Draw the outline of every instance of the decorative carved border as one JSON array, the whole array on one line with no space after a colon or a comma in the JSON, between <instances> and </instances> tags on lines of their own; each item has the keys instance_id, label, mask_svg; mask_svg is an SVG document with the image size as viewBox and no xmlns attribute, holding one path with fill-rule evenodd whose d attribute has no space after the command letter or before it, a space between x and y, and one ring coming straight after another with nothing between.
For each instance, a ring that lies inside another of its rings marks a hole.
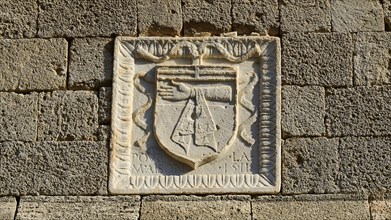
<instances>
[{"instance_id":1,"label":"decorative carved border","mask_svg":"<svg viewBox=\"0 0 391 220\"><path fill-rule=\"evenodd\" d=\"M232 38L228 37L210 38L145 38L117 37L115 41L113 90L110 155L109 191L114 194L178 193L227 193L274 193L279 192L281 179L280 118L281 84L280 79L280 43L279 38L271 37L238 37ZM133 121L132 116L132 92L134 88L135 59L144 59L154 63L160 63L174 57L189 57L196 61L204 57L223 58L230 62L239 63L252 58L258 58L260 62L260 103L258 116L260 145L259 174L238 174L159 176L131 176L131 137L130 133Z\"/></svg>"}]
</instances>

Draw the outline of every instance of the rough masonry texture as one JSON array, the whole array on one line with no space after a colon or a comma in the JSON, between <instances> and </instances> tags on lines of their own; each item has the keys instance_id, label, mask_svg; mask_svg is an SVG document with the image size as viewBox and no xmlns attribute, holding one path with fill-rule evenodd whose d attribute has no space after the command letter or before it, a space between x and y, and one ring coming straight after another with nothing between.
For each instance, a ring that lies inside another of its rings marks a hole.
<instances>
[{"instance_id":1,"label":"rough masonry texture","mask_svg":"<svg viewBox=\"0 0 391 220\"><path fill-rule=\"evenodd\" d=\"M0 219L266 219L391 219L391 149L391 0L100 0L0 0ZM257 38L278 40L281 48L274 53L281 58L281 86L274 87L272 74L253 70L269 69L275 61L269 57L262 57L262 50L270 51L274 48L246 42L220 40L224 38ZM238 122L236 140L228 151L216 148L223 156L211 159L203 157L202 153L215 151L213 139L219 130L226 137L233 133L235 116ZM191 129L169 127L178 122L199 122L205 120L210 126L206 133ZM186 81L179 74L199 76L216 71L212 81L199 83ZM182 143L175 154L168 154L156 140L162 140ZM272 172L279 152L274 148L259 146L274 146L277 137L281 137L281 172ZM110 185L112 171L116 169L121 177L116 183L123 191L115 191ZM136 44L125 43L127 51L115 46L116 37L133 39ZM134 62L134 68L121 68L122 73L135 73L130 78L116 78L115 67L128 67ZM255 184L269 185L279 179L281 185L268 193ZM132 54L134 59L115 60L115 50L124 54ZM132 125L130 134L117 125L118 120ZM114 142L130 141L131 153ZM132 100L113 95L133 91ZM218 185L233 191L210 190L210 186ZM176 44L189 37L198 37L191 43ZM118 91L117 80L124 80L128 83ZM199 147L203 136L212 144ZM282 108L280 114L270 115L270 109ZM238 77L235 84L228 76L236 72ZM192 140L194 147L188 147L184 140ZM270 94L282 94L280 102ZM170 187L181 187L185 190L169 191ZM272 174L263 177L252 174L267 173ZM238 102L236 114L231 106ZM208 37L223 37L215 42ZM205 169L213 175L205 175ZM118 163L110 164L116 158Z\"/></svg>"},{"instance_id":2,"label":"rough masonry texture","mask_svg":"<svg viewBox=\"0 0 391 220\"><path fill-rule=\"evenodd\" d=\"M283 36L284 47L282 53L282 78L283 84L300 85L343 86L348 86L352 85L353 67L353 45L352 36L349 34L341 34L337 33L327 34L318 33L314 34L297 33L293 34L287 34Z\"/></svg>"},{"instance_id":3,"label":"rough masonry texture","mask_svg":"<svg viewBox=\"0 0 391 220\"><path fill-rule=\"evenodd\" d=\"M82 195L105 194L107 189L106 187L107 175L108 151L106 142L0 142L0 159L1 163L0 176L0 195Z\"/></svg>"},{"instance_id":4,"label":"rough masonry texture","mask_svg":"<svg viewBox=\"0 0 391 220\"><path fill-rule=\"evenodd\" d=\"M282 91L282 133L284 137L293 136L320 136L325 133L325 126L324 122L325 112L325 91L323 87L313 86L299 87L301 86L283 86Z\"/></svg>"},{"instance_id":5,"label":"rough masonry texture","mask_svg":"<svg viewBox=\"0 0 391 220\"><path fill-rule=\"evenodd\" d=\"M270 219L283 220L306 219L334 219L349 220L353 219L362 220L370 219L369 205L367 200L365 202L365 196L345 195L300 195L302 196L282 197L259 197L252 202L253 210L253 219L261 219L265 220Z\"/></svg>"},{"instance_id":6,"label":"rough masonry texture","mask_svg":"<svg viewBox=\"0 0 391 220\"><path fill-rule=\"evenodd\" d=\"M0 141L35 141L37 137L37 129L38 107L38 95L35 93L27 94L23 94L0 92Z\"/></svg>"},{"instance_id":7,"label":"rough masonry texture","mask_svg":"<svg viewBox=\"0 0 391 220\"><path fill-rule=\"evenodd\" d=\"M39 0L38 35L40 37L74 37L97 36L111 36L115 34L122 35L136 35L137 10L136 4L137 0L127 0L105 1L94 0L90 1L67 0L63 1L51 0Z\"/></svg>"},{"instance_id":8,"label":"rough masonry texture","mask_svg":"<svg viewBox=\"0 0 391 220\"><path fill-rule=\"evenodd\" d=\"M7 220L13 220L14 218L17 206L16 199L12 197L0 197L0 219Z\"/></svg>"},{"instance_id":9,"label":"rough masonry texture","mask_svg":"<svg viewBox=\"0 0 391 220\"><path fill-rule=\"evenodd\" d=\"M66 88L67 68L67 50L68 42L64 39L36 39L10 40L4 39L6 40L0 40L0 91L36 91L60 89Z\"/></svg>"},{"instance_id":10,"label":"rough masonry texture","mask_svg":"<svg viewBox=\"0 0 391 220\"><path fill-rule=\"evenodd\" d=\"M26 37L30 38L35 36L36 32L37 21L36 17L38 16L38 8L37 1L0 1L0 11L2 12L0 15L0 37L11 38L21 38Z\"/></svg>"},{"instance_id":11,"label":"rough masonry texture","mask_svg":"<svg viewBox=\"0 0 391 220\"><path fill-rule=\"evenodd\" d=\"M338 151L339 139L329 139L321 137L323 138L300 138L288 139L284 142L282 158L283 164L283 174L282 194L321 193L334 193L339 191L338 183L337 182L339 167L339 155Z\"/></svg>"},{"instance_id":12,"label":"rough masonry texture","mask_svg":"<svg viewBox=\"0 0 391 220\"><path fill-rule=\"evenodd\" d=\"M72 219L95 220L120 219L130 219L135 220L139 218L140 198L139 196L118 196L114 197L96 196L85 196L87 197L77 196L51 197L45 196L25 196L20 198L20 204L16 219L20 220L25 219L37 220L46 219Z\"/></svg>"},{"instance_id":13,"label":"rough masonry texture","mask_svg":"<svg viewBox=\"0 0 391 220\"><path fill-rule=\"evenodd\" d=\"M68 85L72 89L81 89L98 88L105 85L110 85L112 77L113 65L113 58L112 54L113 48L113 40L109 38L76 38L71 42L70 53Z\"/></svg>"},{"instance_id":14,"label":"rough masonry texture","mask_svg":"<svg viewBox=\"0 0 391 220\"><path fill-rule=\"evenodd\" d=\"M162 219L167 218L169 219L175 217L178 219L251 219L251 213L250 196L209 196L205 197L187 196L148 196L143 199L143 205L141 209L141 219Z\"/></svg>"}]
</instances>

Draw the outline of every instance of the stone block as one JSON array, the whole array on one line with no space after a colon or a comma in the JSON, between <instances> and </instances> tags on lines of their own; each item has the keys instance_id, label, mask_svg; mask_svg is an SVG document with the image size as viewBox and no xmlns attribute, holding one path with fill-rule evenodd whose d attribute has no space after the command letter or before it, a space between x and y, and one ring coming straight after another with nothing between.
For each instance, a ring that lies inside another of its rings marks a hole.
<instances>
[{"instance_id":1,"label":"stone block","mask_svg":"<svg viewBox=\"0 0 391 220\"><path fill-rule=\"evenodd\" d=\"M213 0L215 1L207 0L183 0L182 2L184 30L184 35L189 36L195 35L195 33L209 32L213 35L219 35L219 34L231 31L232 18L231 17L231 0Z\"/></svg>"},{"instance_id":2,"label":"stone block","mask_svg":"<svg viewBox=\"0 0 391 220\"><path fill-rule=\"evenodd\" d=\"M282 32L331 32L331 5L330 0L282 0L280 6L281 28Z\"/></svg>"},{"instance_id":3,"label":"stone block","mask_svg":"<svg viewBox=\"0 0 391 220\"><path fill-rule=\"evenodd\" d=\"M66 88L67 66L67 58L68 44L65 39L30 39L26 40L0 40L0 91L30 91L62 89Z\"/></svg>"},{"instance_id":4,"label":"stone block","mask_svg":"<svg viewBox=\"0 0 391 220\"><path fill-rule=\"evenodd\" d=\"M35 141L37 136L37 129L38 107L38 95L34 93L30 94L23 94L0 92L0 141Z\"/></svg>"},{"instance_id":5,"label":"stone block","mask_svg":"<svg viewBox=\"0 0 391 220\"><path fill-rule=\"evenodd\" d=\"M376 220L378 220L391 219L391 200L389 199L385 200L377 200L371 201L370 205L371 219Z\"/></svg>"},{"instance_id":6,"label":"stone block","mask_svg":"<svg viewBox=\"0 0 391 220\"><path fill-rule=\"evenodd\" d=\"M99 124L110 124L111 114L112 87L101 87L99 91L99 107L98 111L99 117Z\"/></svg>"},{"instance_id":7,"label":"stone block","mask_svg":"<svg viewBox=\"0 0 391 220\"><path fill-rule=\"evenodd\" d=\"M384 193L391 193L391 177L390 172L391 168L390 164L391 158L391 138L387 137L353 137L342 139L340 146L340 187L343 192L359 192L363 191L372 193L374 195L380 195Z\"/></svg>"},{"instance_id":8,"label":"stone block","mask_svg":"<svg viewBox=\"0 0 391 220\"><path fill-rule=\"evenodd\" d=\"M36 32L37 21L38 13L38 7L36 1L15 1L10 0L6 1L0 1L0 37L9 38L21 38L25 37L30 38L35 36Z\"/></svg>"},{"instance_id":9,"label":"stone block","mask_svg":"<svg viewBox=\"0 0 391 220\"><path fill-rule=\"evenodd\" d=\"M289 139L284 142L283 148L283 155L282 190L282 194L318 193L334 193L338 191L337 181L339 165L339 158L338 151L339 139L329 139L321 137L322 138L305 138Z\"/></svg>"},{"instance_id":10,"label":"stone block","mask_svg":"<svg viewBox=\"0 0 391 220\"><path fill-rule=\"evenodd\" d=\"M354 81L355 85L365 85L369 86L374 85L391 84L391 33L357 33L355 42L354 71Z\"/></svg>"},{"instance_id":11,"label":"stone block","mask_svg":"<svg viewBox=\"0 0 391 220\"><path fill-rule=\"evenodd\" d=\"M127 0L105 1L93 0L89 1L69 0L60 1L56 0L39 0L39 6L38 29L38 37L76 37L99 36L128 35L136 35L137 27L137 0Z\"/></svg>"},{"instance_id":12,"label":"stone block","mask_svg":"<svg viewBox=\"0 0 391 220\"><path fill-rule=\"evenodd\" d=\"M352 36L349 34L336 33L328 34L305 34L299 33L297 34L288 34L283 36L282 69L282 76L283 84L306 85L339 86L352 86L353 70L353 43Z\"/></svg>"},{"instance_id":13,"label":"stone block","mask_svg":"<svg viewBox=\"0 0 391 220\"><path fill-rule=\"evenodd\" d=\"M95 220L122 219L132 219L136 220L139 216L140 200L140 196L117 196L113 197L93 196L68 196L60 197L38 196L28 196L24 197L21 197L20 204L16 218L18 220L27 219L31 220L52 219L72 219Z\"/></svg>"},{"instance_id":14,"label":"stone block","mask_svg":"<svg viewBox=\"0 0 391 220\"><path fill-rule=\"evenodd\" d=\"M148 196L143 198L141 212L141 219L195 219L251 219L251 213L250 196L208 196L204 197L188 196Z\"/></svg>"},{"instance_id":15,"label":"stone block","mask_svg":"<svg viewBox=\"0 0 391 220\"><path fill-rule=\"evenodd\" d=\"M259 197L252 202L253 220L267 220L271 219L276 220L293 220L297 219L306 220L320 219L361 220L365 220L370 219L369 206L367 199L363 196L349 195L304 195L300 196L271 196Z\"/></svg>"},{"instance_id":16,"label":"stone block","mask_svg":"<svg viewBox=\"0 0 391 220\"><path fill-rule=\"evenodd\" d=\"M328 108L327 110L326 125L328 136L370 136L368 135L378 136L391 135L391 116L390 112L391 108L391 86L385 86L383 87L362 87L334 89L330 89L326 91L327 96L326 100Z\"/></svg>"},{"instance_id":17,"label":"stone block","mask_svg":"<svg viewBox=\"0 0 391 220\"><path fill-rule=\"evenodd\" d=\"M105 194L107 191L107 177L108 149L106 142L0 142L0 195L82 195Z\"/></svg>"},{"instance_id":18,"label":"stone block","mask_svg":"<svg viewBox=\"0 0 391 220\"><path fill-rule=\"evenodd\" d=\"M386 29L387 31L391 31L391 0L383 0L383 5L385 20Z\"/></svg>"},{"instance_id":19,"label":"stone block","mask_svg":"<svg viewBox=\"0 0 391 220\"><path fill-rule=\"evenodd\" d=\"M283 86L282 91L282 120L281 124L283 136L285 137L294 136L320 136L325 133L325 126L324 122L325 112L325 91L323 87L313 86L302 87L298 86Z\"/></svg>"},{"instance_id":20,"label":"stone block","mask_svg":"<svg viewBox=\"0 0 391 220\"><path fill-rule=\"evenodd\" d=\"M86 140L96 140L98 127L98 96L92 91L55 91L51 93L44 93L40 94L39 104L38 125L38 141L63 141Z\"/></svg>"},{"instance_id":21,"label":"stone block","mask_svg":"<svg viewBox=\"0 0 391 220\"><path fill-rule=\"evenodd\" d=\"M182 25L182 15L181 0L138 0L137 9L138 7L138 25L139 35L144 36L152 35L157 36L177 36L181 35Z\"/></svg>"},{"instance_id":22,"label":"stone block","mask_svg":"<svg viewBox=\"0 0 391 220\"><path fill-rule=\"evenodd\" d=\"M332 28L334 32L359 32L380 31L384 31L384 15L382 6L379 0L333 0L332 3Z\"/></svg>"},{"instance_id":23,"label":"stone block","mask_svg":"<svg viewBox=\"0 0 391 220\"><path fill-rule=\"evenodd\" d=\"M274 35L278 35L279 31L279 19L278 0L264 0L260 1L244 0L232 0L232 14L233 18L232 22L232 30L238 32L238 34L244 34L248 35L253 32L257 32L263 34Z\"/></svg>"},{"instance_id":24,"label":"stone block","mask_svg":"<svg viewBox=\"0 0 391 220\"><path fill-rule=\"evenodd\" d=\"M14 218L17 206L17 203L15 198L11 197L0 197L0 219L5 220L13 220Z\"/></svg>"},{"instance_id":25,"label":"stone block","mask_svg":"<svg viewBox=\"0 0 391 220\"><path fill-rule=\"evenodd\" d=\"M112 80L113 66L113 40L109 38L76 38L71 42L70 53L69 71L68 86L72 89L81 89L98 88L101 86L110 85Z\"/></svg>"}]
</instances>

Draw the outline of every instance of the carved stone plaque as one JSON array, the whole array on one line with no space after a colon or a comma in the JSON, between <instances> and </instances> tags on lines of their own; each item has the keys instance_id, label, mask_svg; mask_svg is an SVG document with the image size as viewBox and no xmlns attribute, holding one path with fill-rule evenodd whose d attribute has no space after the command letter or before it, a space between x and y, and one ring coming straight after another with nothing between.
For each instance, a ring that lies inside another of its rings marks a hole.
<instances>
[{"instance_id":1,"label":"carved stone plaque","mask_svg":"<svg viewBox=\"0 0 391 220\"><path fill-rule=\"evenodd\" d=\"M115 42L112 116L109 189L112 194L194 194L223 193L277 193L280 188L280 46L278 37L224 37L202 38L143 38L117 37Z\"/></svg>"}]
</instances>

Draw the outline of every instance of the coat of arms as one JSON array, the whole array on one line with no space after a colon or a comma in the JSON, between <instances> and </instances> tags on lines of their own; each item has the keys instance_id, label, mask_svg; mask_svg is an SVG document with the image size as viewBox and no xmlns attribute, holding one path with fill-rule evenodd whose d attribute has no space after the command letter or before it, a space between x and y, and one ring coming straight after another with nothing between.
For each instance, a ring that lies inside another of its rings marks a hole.
<instances>
[{"instance_id":1,"label":"coat of arms","mask_svg":"<svg viewBox=\"0 0 391 220\"><path fill-rule=\"evenodd\" d=\"M227 66L157 66L157 89L154 123L154 129L156 138L159 144L170 156L187 164L194 168L215 159L230 147L237 132L236 107L237 97L236 93L237 83L237 72L233 67Z\"/></svg>"}]
</instances>

